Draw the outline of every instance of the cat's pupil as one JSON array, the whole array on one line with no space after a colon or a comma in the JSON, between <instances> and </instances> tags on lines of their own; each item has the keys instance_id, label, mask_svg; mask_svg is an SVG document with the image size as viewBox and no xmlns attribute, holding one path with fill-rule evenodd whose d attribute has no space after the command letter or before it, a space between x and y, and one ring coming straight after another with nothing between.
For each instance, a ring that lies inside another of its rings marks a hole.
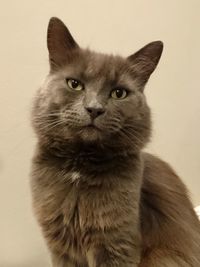
<instances>
[{"instance_id":1,"label":"cat's pupil","mask_svg":"<svg viewBox=\"0 0 200 267\"><path fill-rule=\"evenodd\" d=\"M116 94L117 98L121 98L123 94L123 90L121 89L116 89Z\"/></svg>"},{"instance_id":2,"label":"cat's pupil","mask_svg":"<svg viewBox=\"0 0 200 267\"><path fill-rule=\"evenodd\" d=\"M79 84L80 83L76 80L73 80L72 79L71 84L73 88L77 88L77 87Z\"/></svg>"}]
</instances>

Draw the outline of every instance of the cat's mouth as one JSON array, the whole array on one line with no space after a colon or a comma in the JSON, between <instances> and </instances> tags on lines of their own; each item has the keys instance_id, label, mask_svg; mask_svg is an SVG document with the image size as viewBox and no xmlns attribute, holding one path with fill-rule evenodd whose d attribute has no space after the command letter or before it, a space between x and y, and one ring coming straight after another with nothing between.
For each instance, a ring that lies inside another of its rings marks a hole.
<instances>
[{"instance_id":1,"label":"cat's mouth","mask_svg":"<svg viewBox=\"0 0 200 267\"><path fill-rule=\"evenodd\" d=\"M91 142L89 141L96 141L102 138L102 133L100 128L93 123L90 123L86 125L81 128L80 135L83 140Z\"/></svg>"},{"instance_id":2,"label":"cat's mouth","mask_svg":"<svg viewBox=\"0 0 200 267\"><path fill-rule=\"evenodd\" d=\"M85 127L89 129L94 129L99 130L99 129L95 124L91 123L85 126Z\"/></svg>"},{"instance_id":3,"label":"cat's mouth","mask_svg":"<svg viewBox=\"0 0 200 267\"><path fill-rule=\"evenodd\" d=\"M91 123L83 127L83 131L84 130L91 132L95 132L98 131L99 133L100 129L100 128L95 125L96 124Z\"/></svg>"}]
</instances>

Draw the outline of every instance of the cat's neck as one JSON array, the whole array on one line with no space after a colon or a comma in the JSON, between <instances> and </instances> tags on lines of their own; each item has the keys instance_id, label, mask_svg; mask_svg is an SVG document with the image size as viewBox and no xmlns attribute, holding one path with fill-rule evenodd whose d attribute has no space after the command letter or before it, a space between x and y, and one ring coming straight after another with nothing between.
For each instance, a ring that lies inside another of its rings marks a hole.
<instances>
[{"instance_id":1,"label":"cat's neck","mask_svg":"<svg viewBox=\"0 0 200 267\"><path fill-rule=\"evenodd\" d=\"M126 170L131 167L131 169L137 166L140 161L140 151L136 151L131 149L131 147L123 149L119 147L106 144L99 143L95 143L69 142L65 142L57 140L50 140L52 141L47 143L43 142L39 142L38 147L42 156L45 160L53 161L61 164L65 164L66 168L72 169L76 169L88 172L94 172L98 173L109 172L114 172L118 173L122 171Z\"/></svg>"}]
</instances>

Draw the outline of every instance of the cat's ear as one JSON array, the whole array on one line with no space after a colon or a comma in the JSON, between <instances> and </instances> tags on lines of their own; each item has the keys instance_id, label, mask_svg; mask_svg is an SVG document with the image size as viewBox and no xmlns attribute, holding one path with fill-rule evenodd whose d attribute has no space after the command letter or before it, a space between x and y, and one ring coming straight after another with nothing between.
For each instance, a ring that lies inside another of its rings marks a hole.
<instances>
[{"instance_id":1,"label":"cat's ear","mask_svg":"<svg viewBox=\"0 0 200 267\"><path fill-rule=\"evenodd\" d=\"M47 36L47 44L49 52L49 58L51 69L55 69L61 66L66 63L70 58L71 52L80 47L78 45L75 41L67 28L63 22L59 19L55 17L52 17L49 22Z\"/></svg>"},{"instance_id":2,"label":"cat's ear","mask_svg":"<svg viewBox=\"0 0 200 267\"><path fill-rule=\"evenodd\" d=\"M148 80L150 76L155 69L158 63L162 53L163 49L163 43L160 41L156 41L148 44L134 54L128 57L128 61L131 62L131 67L135 75L141 86L144 86L145 84Z\"/></svg>"}]
</instances>

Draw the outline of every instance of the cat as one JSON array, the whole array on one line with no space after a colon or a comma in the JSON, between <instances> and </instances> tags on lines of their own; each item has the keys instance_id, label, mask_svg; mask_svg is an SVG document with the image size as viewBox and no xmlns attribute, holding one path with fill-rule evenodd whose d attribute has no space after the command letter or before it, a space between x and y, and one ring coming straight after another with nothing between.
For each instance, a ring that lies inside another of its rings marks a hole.
<instances>
[{"instance_id":1,"label":"cat","mask_svg":"<svg viewBox=\"0 0 200 267\"><path fill-rule=\"evenodd\" d=\"M151 120L150 109L147 104L144 93L145 86L150 76L157 66L163 50L163 44L160 40L150 43L132 55L126 58L119 56L103 54L80 48L63 22L54 16L49 23L47 40L49 55L50 71L43 85L38 91L34 100L32 115L32 124L38 140L32 166L31 179L32 198L34 211L42 231L51 255L53 267L190 267L200 267L200 224L194 211L185 186L169 165L160 159L143 151L151 136Z\"/></svg>"}]
</instances>

